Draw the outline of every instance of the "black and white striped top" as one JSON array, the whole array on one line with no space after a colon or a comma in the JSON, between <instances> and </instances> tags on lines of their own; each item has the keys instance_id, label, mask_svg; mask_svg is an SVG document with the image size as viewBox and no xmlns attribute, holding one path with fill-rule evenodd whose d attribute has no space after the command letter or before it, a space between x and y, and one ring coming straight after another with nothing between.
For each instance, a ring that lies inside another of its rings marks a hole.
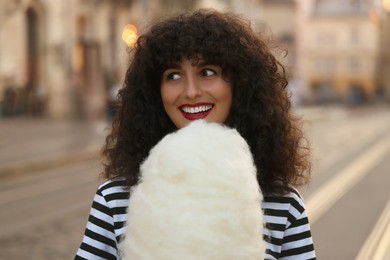
<instances>
[{"instance_id":1,"label":"black and white striped top","mask_svg":"<svg viewBox=\"0 0 390 260\"><path fill-rule=\"evenodd\" d=\"M266 242L266 259L292 259L296 260L305 259L316 259L310 228L303 201L297 192L291 192L282 197L265 197L262 206L264 213L264 220L266 224L264 231L264 238ZM124 181L118 180L108 180L99 187L94 198L82 243L77 252L75 259L120 259L117 246L125 230L129 194L129 190Z\"/></svg>"}]
</instances>

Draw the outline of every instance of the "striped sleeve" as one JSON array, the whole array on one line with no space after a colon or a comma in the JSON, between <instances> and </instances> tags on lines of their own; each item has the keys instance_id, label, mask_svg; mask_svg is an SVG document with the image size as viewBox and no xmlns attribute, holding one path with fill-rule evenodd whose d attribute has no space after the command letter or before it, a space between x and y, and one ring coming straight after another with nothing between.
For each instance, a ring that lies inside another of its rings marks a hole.
<instances>
[{"instance_id":1,"label":"striped sleeve","mask_svg":"<svg viewBox=\"0 0 390 260\"><path fill-rule=\"evenodd\" d=\"M81 244L76 254L75 259L120 259L117 246L119 239L118 232L117 231L123 228L125 221L126 220L120 221L122 215L126 215L126 210L128 198L128 192L113 192L112 189L118 190L121 186L113 182L106 182L98 188L93 201L83 239ZM111 205L113 200L116 205L122 201L124 201L123 207L118 207ZM120 201L120 196L124 197L124 199Z\"/></svg>"},{"instance_id":2,"label":"striped sleeve","mask_svg":"<svg viewBox=\"0 0 390 260\"><path fill-rule=\"evenodd\" d=\"M265 217L266 227L264 232L264 236L267 246L266 259L302 260L311 259L316 259L310 228L303 201L299 194L294 192L292 192L282 197L268 197L264 198L263 206Z\"/></svg>"}]
</instances>

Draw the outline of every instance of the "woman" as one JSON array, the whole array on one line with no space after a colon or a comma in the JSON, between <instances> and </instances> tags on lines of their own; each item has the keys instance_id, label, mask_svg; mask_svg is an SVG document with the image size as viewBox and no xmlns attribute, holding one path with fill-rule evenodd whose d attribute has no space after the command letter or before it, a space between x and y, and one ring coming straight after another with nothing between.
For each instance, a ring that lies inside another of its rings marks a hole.
<instances>
[{"instance_id":1,"label":"woman","mask_svg":"<svg viewBox=\"0 0 390 260\"><path fill-rule=\"evenodd\" d=\"M236 15L209 10L202 10L189 14L182 14L155 24L149 31L139 38L135 47L133 59L127 71L123 89L119 92L120 103L110 136L108 136L104 153L106 160L104 177L109 179L98 188L92 207L83 241L75 259L119 259L118 246L126 227L129 189L139 182L139 168L151 149L165 136L187 125L194 120L203 119L209 122L222 123L229 127L236 129L249 145L257 171L257 179L265 198L262 204L265 219L264 239L266 243L266 259L316 259L309 225L303 201L295 188L308 183L310 175L309 149L299 125L299 120L292 114L290 101L285 88L287 83L283 67L274 57L262 38L252 30L248 22Z\"/></svg>"}]
</instances>

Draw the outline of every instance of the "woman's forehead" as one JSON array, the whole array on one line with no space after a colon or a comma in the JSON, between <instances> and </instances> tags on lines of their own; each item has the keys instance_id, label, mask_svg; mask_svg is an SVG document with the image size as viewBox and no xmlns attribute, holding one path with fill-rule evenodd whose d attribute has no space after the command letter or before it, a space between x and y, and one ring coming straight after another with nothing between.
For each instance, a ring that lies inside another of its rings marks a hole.
<instances>
[{"instance_id":1,"label":"woman's forehead","mask_svg":"<svg viewBox=\"0 0 390 260\"><path fill-rule=\"evenodd\" d=\"M168 64L166 64L170 67L175 67L179 66L185 61L190 61L192 66L196 66L213 65L219 65L218 62L217 63L215 59L212 59L206 55L205 55L197 53L196 54L192 54L182 55L181 57L177 57L176 59L168 61Z\"/></svg>"}]
</instances>

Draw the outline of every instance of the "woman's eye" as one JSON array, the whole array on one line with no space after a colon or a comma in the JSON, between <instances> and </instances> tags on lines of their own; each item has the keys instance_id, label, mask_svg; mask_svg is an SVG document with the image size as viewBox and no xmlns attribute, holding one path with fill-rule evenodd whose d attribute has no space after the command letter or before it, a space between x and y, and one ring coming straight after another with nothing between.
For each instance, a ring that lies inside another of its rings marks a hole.
<instances>
[{"instance_id":1,"label":"woman's eye","mask_svg":"<svg viewBox=\"0 0 390 260\"><path fill-rule=\"evenodd\" d=\"M212 76L216 74L216 72L214 70L210 69L203 69L202 71L202 75L208 77L208 76Z\"/></svg>"},{"instance_id":2,"label":"woman's eye","mask_svg":"<svg viewBox=\"0 0 390 260\"><path fill-rule=\"evenodd\" d=\"M181 78L181 77L179 73L170 73L167 75L167 79L170 80L177 80Z\"/></svg>"}]
</instances>

